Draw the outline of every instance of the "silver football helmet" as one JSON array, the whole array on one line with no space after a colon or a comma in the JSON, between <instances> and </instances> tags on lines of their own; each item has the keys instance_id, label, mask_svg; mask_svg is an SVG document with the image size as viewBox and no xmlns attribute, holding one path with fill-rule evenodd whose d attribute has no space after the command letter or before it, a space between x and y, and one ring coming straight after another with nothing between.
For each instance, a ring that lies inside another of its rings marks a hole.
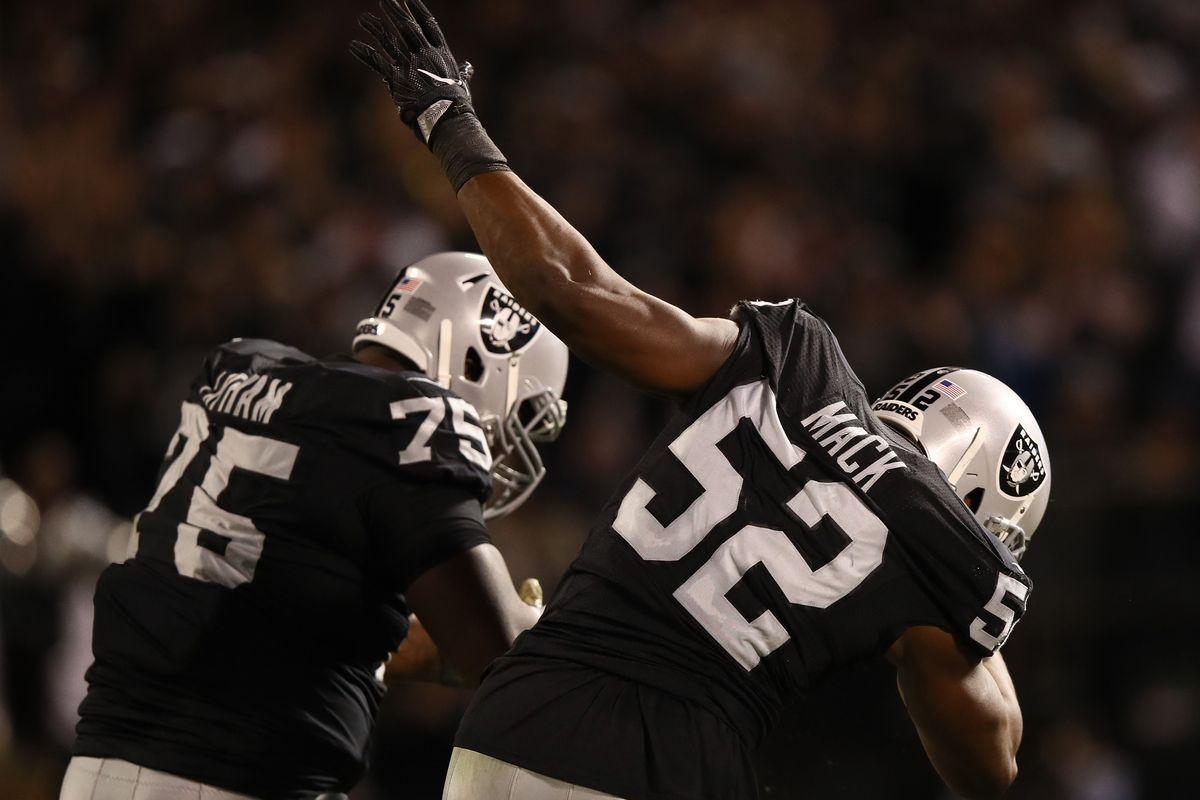
<instances>
[{"instance_id":1,"label":"silver football helmet","mask_svg":"<svg viewBox=\"0 0 1200 800\"><path fill-rule=\"evenodd\" d=\"M381 345L407 358L432 379L472 404L477 409L492 452L493 490L483 512L488 519L507 514L523 503L547 473L536 444L556 440L566 420L566 404L561 398L569 361L567 347L514 299L499 280L484 255L450 251L430 256L402 270L373 316L360 322L352 345L355 351L370 343Z\"/></svg>"},{"instance_id":2,"label":"silver football helmet","mask_svg":"<svg viewBox=\"0 0 1200 800\"><path fill-rule=\"evenodd\" d=\"M987 530L996 535L1018 559L1023 555L1048 505L1051 477L1046 441L1031 411L1015 392L999 380L978 371L948 367L922 371L895 385L871 406L878 418L907 434L922 447L927 457L941 469L956 492Z\"/></svg>"}]
</instances>

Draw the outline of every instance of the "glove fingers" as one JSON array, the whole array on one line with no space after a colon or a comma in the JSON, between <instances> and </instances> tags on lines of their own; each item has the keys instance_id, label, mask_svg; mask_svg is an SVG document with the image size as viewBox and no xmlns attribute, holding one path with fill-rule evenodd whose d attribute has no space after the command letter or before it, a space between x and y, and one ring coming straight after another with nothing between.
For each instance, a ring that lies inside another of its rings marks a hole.
<instances>
[{"instance_id":1,"label":"glove fingers","mask_svg":"<svg viewBox=\"0 0 1200 800\"><path fill-rule=\"evenodd\" d=\"M409 10L398 0L381 0L381 8L394 25L406 45L413 51L421 50L426 44L424 34Z\"/></svg>"},{"instance_id":2,"label":"glove fingers","mask_svg":"<svg viewBox=\"0 0 1200 800\"><path fill-rule=\"evenodd\" d=\"M403 0L380 0L380 7L386 17L394 24L399 26L401 20L411 18L411 14L403 2Z\"/></svg>"},{"instance_id":3,"label":"glove fingers","mask_svg":"<svg viewBox=\"0 0 1200 800\"><path fill-rule=\"evenodd\" d=\"M372 46L356 40L351 42L350 51L361 62L381 76L385 81L389 81L395 66Z\"/></svg>"},{"instance_id":4,"label":"glove fingers","mask_svg":"<svg viewBox=\"0 0 1200 800\"><path fill-rule=\"evenodd\" d=\"M475 74L475 67L468 61L463 61L458 68L461 79L465 84L469 84Z\"/></svg>"},{"instance_id":5,"label":"glove fingers","mask_svg":"<svg viewBox=\"0 0 1200 800\"><path fill-rule=\"evenodd\" d=\"M382 20L373 14L365 13L359 17L360 27L372 36L385 51L398 63L403 63L407 61L407 54Z\"/></svg>"},{"instance_id":6,"label":"glove fingers","mask_svg":"<svg viewBox=\"0 0 1200 800\"><path fill-rule=\"evenodd\" d=\"M438 47L444 46L446 42L438 23L432 14L421 0L407 0L408 4L429 42Z\"/></svg>"}]
</instances>

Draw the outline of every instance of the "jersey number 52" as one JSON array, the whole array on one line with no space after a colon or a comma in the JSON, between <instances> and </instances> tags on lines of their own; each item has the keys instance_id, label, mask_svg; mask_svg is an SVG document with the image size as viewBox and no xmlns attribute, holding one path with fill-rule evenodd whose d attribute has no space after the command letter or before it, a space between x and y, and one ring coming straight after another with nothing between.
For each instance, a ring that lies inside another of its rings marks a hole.
<instances>
[{"instance_id":1,"label":"jersey number 52","mask_svg":"<svg viewBox=\"0 0 1200 800\"><path fill-rule=\"evenodd\" d=\"M751 568L762 563L791 604L825 609L855 590L882 562L889 529L846 483L808 480L785 504L804 531L809 532L828 516L851 540L831 561L814 570L782 531L748 524L721 543L712 556L673 593L675 598L747 672L790 639L790 635L770 608L750 621L729 601L727 595ZM765 380L737 387L695 421L669 445L669 449L697 480L704 492L670 523L663 525L647 508L657 493L640 478L623 499L612 527L647 561L678 561L693 550L722 522L738 509L744 479L717 446L744 419L750 420L773 455L786 471L803 461L807 453L788 439L779 419L773 392ZM968 635L991 652L999 648L1012 630L1018 614L1005 601L1010 596L1023 603L1028 587L1001 572L994 594L984 607L988 616L974 619Z\"/></svg>"},{"instance_id":2,"label":"jersey number 52","mask_svg":"<svg viewBox=\"0 0 1200 800\"><path fill-rule=\"evenodd\" d=\"M748 621L726 596L751 567L762 563L791 603L823 609L847 595L881 564L889 530L846 483L809 480L786 503L805 530L812 530L825 517L832 518L851 541L834 559L814 570L782 531L747 524L722 543L710 559L674 592L674 597L747 672L790 639L790 634L770 609ZM668 448L702 485L703 492L686 510L664 526L646 507L656 492L640 478L623 499L613 527L646 561L676 561L698 546L717 525L737 510L744 479L717 446L744 419L750 420L783 468L789 470L806 457L805 451L789 441L779 420L774 393L765 380L737 387L688 427Z\"/></svg>"}]
</instances>

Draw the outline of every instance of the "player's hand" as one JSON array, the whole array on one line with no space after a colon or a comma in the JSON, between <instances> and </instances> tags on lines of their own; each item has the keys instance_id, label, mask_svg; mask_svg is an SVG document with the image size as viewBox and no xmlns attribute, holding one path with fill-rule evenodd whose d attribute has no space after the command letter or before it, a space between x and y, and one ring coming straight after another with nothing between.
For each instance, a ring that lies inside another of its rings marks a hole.
<instances>
[{"instance_id":1,"label":"player's hand","mask_svg":"<svg viewBox=\"0 0 1200 800\"><path fill-rule=\"evenodd\" d=\"M542 588L537 578L528 578L523 581L518 592L520 599L527 605L539 610L543 609L544 605L544 596Z\"/></svg>"},{"instance_id":2,"label":"player's hand","mask_svg":"<svg viewBox=\"0 0 1200 800\"><path fill-rule=\"evenodd\" d=\"M473 72L469 63L459 65L447 45L437 21L420 0L382 0L381 7L384 19L368 12L359 18L361 27L377 41L378 48L356 40L351 43L351 52L384 80L404 122L412 128L421 141L429 145L440 122L464 114L474 114L468 83Z\"/></svg>"},{"instance_id":3,"label":"player's hand","mask_svg":"<svg viewBox=\"0 0 1200 800\"><path fill-rule=\"evenodd\" d=\"M381 9L388 22L373 14L364 14L360 19L361 26L376 39L378 48L355 40L351 46L351 52L384 80L403 120L437 156L456 193L473 177L484 173L509 170L507 159L487 135L475 114L468 85L473 70L467 62L459 66L447 45L437 22L420 0L382 0Z\"/></svg>"}]
</instances>

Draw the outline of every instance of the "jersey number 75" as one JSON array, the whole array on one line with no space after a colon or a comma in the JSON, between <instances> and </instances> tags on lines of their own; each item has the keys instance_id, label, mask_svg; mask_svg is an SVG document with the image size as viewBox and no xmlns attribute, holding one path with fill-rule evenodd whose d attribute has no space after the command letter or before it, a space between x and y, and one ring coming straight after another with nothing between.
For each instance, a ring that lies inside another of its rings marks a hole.
<instances>
[{"instance_id":1,"label":"jersey number 75","mask_svg":"<svg viewBox=\"0 0 1200 800\"><path fill-rule=\"evenodd\" d=\"M174 564L180 575L232 588L252 580L263 549L265 536L250 519L218 505L218 499L227 487L234 469L243 470L279 480L289 480L299 452L299 446L266 437L247 434L229 427L217 428L220 437L214 448L203 448L214 432L203 406L185 401L181 408L181 423L168 448L169 462L163 472L154 496L135 522L130 554L136 554L143 528L143 518L157 510L164 499L179 483L189 466L207 456L209 463L202 479L192 491L174 544Z\"/></svg>"}]
</instances>

